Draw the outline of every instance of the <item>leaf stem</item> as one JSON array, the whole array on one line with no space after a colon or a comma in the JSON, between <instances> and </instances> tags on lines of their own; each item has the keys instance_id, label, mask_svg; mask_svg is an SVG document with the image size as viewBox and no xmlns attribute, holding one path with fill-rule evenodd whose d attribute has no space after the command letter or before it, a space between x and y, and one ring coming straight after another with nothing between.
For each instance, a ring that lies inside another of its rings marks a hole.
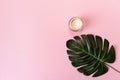
<instances>
[{"instance_id":1,"label":"leaf stem","mask_svg":"<svg viewBox=\"0 0 120 80\"><path fill-rule=\"evenodd\" d=\"M106 63L105 64L117 72L120 73L120 71L110 65Z\"/></svg>"}]
</instances>

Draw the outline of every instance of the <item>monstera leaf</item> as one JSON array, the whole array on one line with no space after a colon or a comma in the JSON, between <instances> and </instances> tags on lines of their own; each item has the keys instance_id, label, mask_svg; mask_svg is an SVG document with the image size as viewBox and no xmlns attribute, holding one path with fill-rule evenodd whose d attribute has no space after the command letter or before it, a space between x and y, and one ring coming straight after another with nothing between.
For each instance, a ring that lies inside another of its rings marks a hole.
<instances>
[{"instance_id":1,"label":"monstera leaf","mask_svg":"<svg viewBox=\"0 0 120 80\"><path fill-rule=\"evenodd\" d=\"M95 36L91 34L87 34L89 35L81 35L81 37L77 36L74 37L74 39L71 39L66 42L66 45L68 49L67 52L68 56L69 54L69 59L74 67L77 67L77 70L87 76L92 74L93 77L97 77L102 75L108 72L108 66L112 68L111 66L106 63L113 63L115 60L115 51L114 46L110 46L110 44L108 40L106 39L103 40L100 36Z\"/></svg>"}]
</instances>

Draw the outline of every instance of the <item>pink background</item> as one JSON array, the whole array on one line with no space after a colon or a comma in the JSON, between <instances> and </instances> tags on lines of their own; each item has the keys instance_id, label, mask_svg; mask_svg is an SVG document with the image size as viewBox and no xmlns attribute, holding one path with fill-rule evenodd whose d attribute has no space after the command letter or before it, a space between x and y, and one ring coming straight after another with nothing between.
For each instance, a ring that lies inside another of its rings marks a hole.
<instances>
[{"instance_id":1,"label":"pink background","mask_svg":"<svg viewBox=\"0 0 120 80\"><path fill-rule=\"evenodd\" d=\"M100 77L96 78L92 78L91 76L87 77L80 73L73 67L68 59L68 55L66 53L66 41L76 35L80 35L86 33L90 33L100 35L107 39L115 46L117 58L115 64L110 64L119 70L120 70L120 28L120 0L0 0L0 80L119 80L120 76L120 74L116 72L110 68L109 72L106 74ZM68 26L68 22L70 18L74 17L76 16L81 17L84 21L84 28L82 31L74 32L69 30Z\"/></svg>"}]
</instances>

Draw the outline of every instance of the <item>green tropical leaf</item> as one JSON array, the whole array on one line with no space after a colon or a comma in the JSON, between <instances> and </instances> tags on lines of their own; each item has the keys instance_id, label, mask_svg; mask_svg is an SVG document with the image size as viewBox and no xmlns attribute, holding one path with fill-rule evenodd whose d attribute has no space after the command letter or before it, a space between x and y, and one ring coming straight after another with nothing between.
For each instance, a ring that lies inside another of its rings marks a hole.
<instances>
[{"instance_id":1,"label":"green tropical leaf","mask_svg":"<svg viewBox=\"0 0 120 80\"><path fill-rule=\"evenodd\" d=\"M68 47L67 53L69 56L69 60L70 60L72 65L75 67L77 67L77 70L87 76L92 75L93 77L97 77L102 75L108 72L108 66L111 67L106 63L112 63L114 62L116 57L115 56L115 51L114 46L110 46L110 44L108 40L107 39L103 39L99 36L95 36L91 34L89 34L87 35L75 36L74 39L71 39L66 42L67 49Z\"/></svg>"}]
</instances>

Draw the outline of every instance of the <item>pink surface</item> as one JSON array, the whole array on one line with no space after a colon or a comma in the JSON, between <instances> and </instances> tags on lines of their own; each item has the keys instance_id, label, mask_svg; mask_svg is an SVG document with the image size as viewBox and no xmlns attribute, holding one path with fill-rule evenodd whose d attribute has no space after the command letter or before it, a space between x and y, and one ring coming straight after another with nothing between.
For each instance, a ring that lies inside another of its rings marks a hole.
<instances>
[{"instance_id":1,"label":"pink surface","mask_svg":"<svg viewBox=\"0 0 120 80\"><path fill-rule=\"evenodd\" d=\"M109 72L106 74L100 77L96 78L92 78L91 76L87 77L80 73L71 65L67 55L66 52L66 40L70 39L71 38L75 35L80 35L86 33L90 33L100 35L110 40L108 41L115 45L117 58L115 63L111 65L120 70L120 28L120 0L0 0L0 80L119 80L120 76L120 74L116 72L110 68ZM81 17L84 21L85 25L83 30L78 32L74 32L69 30L68 26L68 22L71 17L75 17L76 16Z\"/></svg>"}]
</instances>

